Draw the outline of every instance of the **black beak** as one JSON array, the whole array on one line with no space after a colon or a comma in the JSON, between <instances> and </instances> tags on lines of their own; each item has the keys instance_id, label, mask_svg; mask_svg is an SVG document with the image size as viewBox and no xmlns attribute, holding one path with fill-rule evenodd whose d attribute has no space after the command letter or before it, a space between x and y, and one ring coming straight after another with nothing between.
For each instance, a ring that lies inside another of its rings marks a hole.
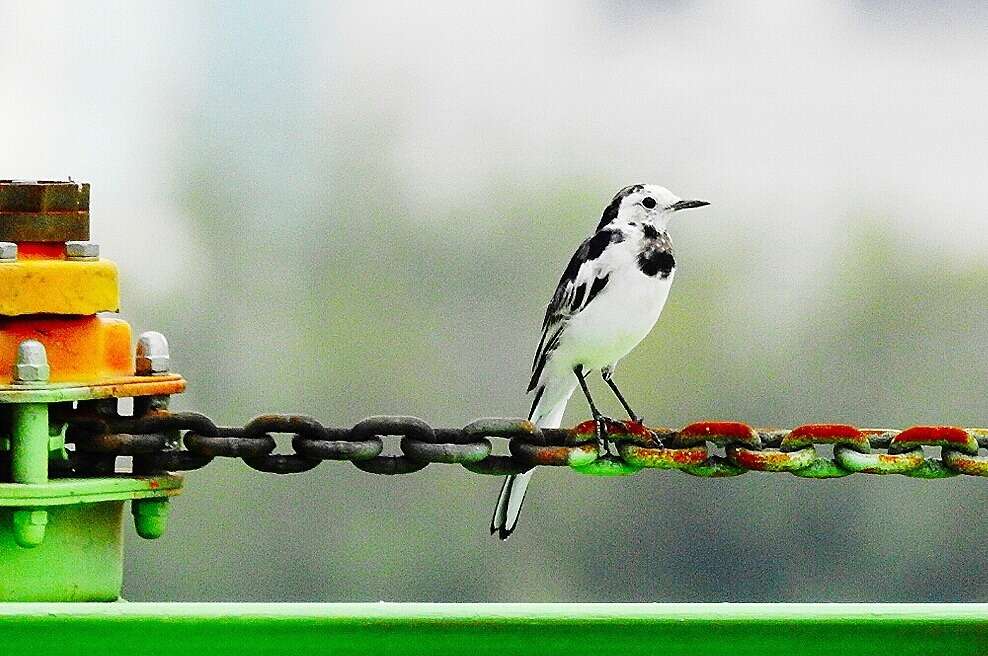
<instances>
[{"instance_id":1,"label":"black beak","mask_svg":"<svg viewBox=\"0 0 988 656\"><path fill-rule=\"evenodd\" d=\"M687 209L697 208L709 205L711 203L702 200L680 200L668 207L672 211L677 211Z\"/></svg>"}]
</instances>

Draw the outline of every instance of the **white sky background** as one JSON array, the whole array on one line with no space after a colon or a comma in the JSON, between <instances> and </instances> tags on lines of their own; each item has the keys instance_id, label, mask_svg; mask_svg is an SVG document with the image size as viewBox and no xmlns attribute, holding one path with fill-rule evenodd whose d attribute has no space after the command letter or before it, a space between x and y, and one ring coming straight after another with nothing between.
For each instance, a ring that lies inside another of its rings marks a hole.
<instances>
[{"instance_id":1,"label":"white sky background","mask_svg":"<svg viewBox=\"0 0 988 656\"><path fill-rule=\"evenodd\" d=\"M254 19L232 4L98 3L94 5L4 1L0 6L0 177L65 177L93 181L94 236L128 272L156 290L176 289L197 249L188 236L183 182L190 151L209 147L258 177L293 174L292 141L305 137L256 116L301 115L329 124L375 114L389 116L397 136L383 156L400 168L404 190L419 208L468 203L503 183L557 182L572 178L604 181L599 204L626 182L651 181L715 203L707 219L695 222L691 239L733 239L742 231L776 241L792 260L828 254L850 221L869 215L967 258L980 258L986 246L985 209L988 205L988 12L978 3L779 1L758 2L345 3L339 6L250 4ZM206 125L213 141L203 146L197 125ZM135 232L149 250L132 248ZM270 222L296 219L268 212Z\"/></svg>"},{"instance_id":2,"label":"white sky background","mask_svg":"<svg viewBox=\"0 0 988 656\"><path fill-rule=\"evenodd\" d=\"M980 251L985 245L982 223L988 195L988 119L983 107L988 98L988 12L945 16L933 10L920 25L910 21L915 13L901 10L897 17L836 2L682 2L669 11L617 11L611 3L523 3L505 11L510 2L452 8L426 3L404 13L355 5L341 13L345 78L368 99L382 93L384 102L403 108L404 135L393 156L419 179L409 182L424 203L447 202L492 179L513 176L559 178L592 174L612 181L615 189L627 182L651 180L715 202L725 216L811 248L803 239L867 213L889 216L909 230L935 233L955 248Z\"/></svg>"}]
</instances>

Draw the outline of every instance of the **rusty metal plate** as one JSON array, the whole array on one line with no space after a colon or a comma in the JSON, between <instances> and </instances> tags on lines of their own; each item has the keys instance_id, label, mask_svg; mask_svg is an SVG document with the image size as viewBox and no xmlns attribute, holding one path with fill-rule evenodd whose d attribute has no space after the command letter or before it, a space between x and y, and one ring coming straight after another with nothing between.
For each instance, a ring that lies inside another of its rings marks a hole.
<instances>
[{"instance_id":1,"label":"rusty metal plate","mask_svg":"<svg viewBox=\"0 0 988 656\"><path fill-rule=\"evenodd\" d=\"M89 385L74 383L54 383L36 387L27 387L22 385L0 384L0 403L54 403L71 401L144 396L159 396L179 394L185 391L186 385L185 379L176 373L157 376L126 376L110 379Z\"/></svg>"},{"instance_id":2,"label":"rusty metal plate","mask_svg":"<svg viewBox=\"0 0 988 656\"><path fill-rule=\"evenodd\" d=\"M85 241L90 238L89 211L90 184L67 181L34 181L0 180L0 241L19 242L50 242Z\"/></svg>"}]
</instances>

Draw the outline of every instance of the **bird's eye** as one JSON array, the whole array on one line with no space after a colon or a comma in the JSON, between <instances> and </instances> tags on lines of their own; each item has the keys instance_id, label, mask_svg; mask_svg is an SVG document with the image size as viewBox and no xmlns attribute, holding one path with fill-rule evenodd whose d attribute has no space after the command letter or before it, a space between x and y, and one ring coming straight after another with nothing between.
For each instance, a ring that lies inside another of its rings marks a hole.
<instances>
[{"instance_id":1,"label":"bird's eye","mask_svg":"<svg viewBox=\"0 0 988 656\"><path fill-rule=\"evenodd\" d=\"M651 197L646 197L641 201L643 206L648 209L653 209L656 205L656 200Z\"/></svg>"}]
</instances>

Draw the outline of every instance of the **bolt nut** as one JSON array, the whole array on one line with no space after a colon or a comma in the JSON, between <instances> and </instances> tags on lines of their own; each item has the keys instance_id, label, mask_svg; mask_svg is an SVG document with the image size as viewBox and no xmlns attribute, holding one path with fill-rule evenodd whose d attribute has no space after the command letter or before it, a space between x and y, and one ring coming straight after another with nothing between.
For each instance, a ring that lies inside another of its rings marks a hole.
<instances>
[{"instance_id":1,"label":"bolt nut","mask_svg":"<svg viewBox=\"0 0 988 656\"><path fill-rule=\"evenodd\" d=\"M137 343L136 352L135 368L138 375L152 375L168 373L170 364L169 347L166 339L160 332L148 331L140 335Z\"/></svg>"},{"instance_id":2,"label":"bolt nut","mask_svg":"<svg viewBox=\"0 0 988 656\"><path fill-rule=\"evenodd\" d=\"M165 531L170 508L167 498L154 499L134 500L131 507L137 533L141 537L145 539L156 539L162 536Z\"/></svg>"},{"instance_id":3,"label":"bolt nut","mask_svg":"<svg viewBox=\"0 0 988 656\"><path fill-rule=\"evenodd\" d=\"M10 242L4 242L0 241L0 262L11 262L16 261L18 249L16 243Z\"/></svg>"},{"instance_id":4,"label":"bolt nut","mask_svg":"<svg viewBox=\"0 0 988 656\"><path fill-rule=\"evenodd\" d=\"M21 548L35 548L43 543L48 522L48 514L46 510L18 509L13 512L12 521L15 541Z\"/></svg>"},{"instance_id":5,"label":"bolt nut","mask_svg":"<svg viewBox=\"0 0 988 656\"><path fill-rule=\"evenodd\" d=\"M39 383L48 382L50 375L50 369L45 348L41 342L34 340L25 340L18 345L17 358L14 367L14 383Z\"/></svg>"},{"instance_id":6,"label":"bolt nut","mask_svg":"<svg viewBox=\"0 0 988 656\"><path fill-rule=\"evenodd\" d=\"M99 259L100 252L100 248L98 244L93 242L79 241L68 241L66 244L66 258L71 261L91 261Z\"/></svg>"}]
</instances>

